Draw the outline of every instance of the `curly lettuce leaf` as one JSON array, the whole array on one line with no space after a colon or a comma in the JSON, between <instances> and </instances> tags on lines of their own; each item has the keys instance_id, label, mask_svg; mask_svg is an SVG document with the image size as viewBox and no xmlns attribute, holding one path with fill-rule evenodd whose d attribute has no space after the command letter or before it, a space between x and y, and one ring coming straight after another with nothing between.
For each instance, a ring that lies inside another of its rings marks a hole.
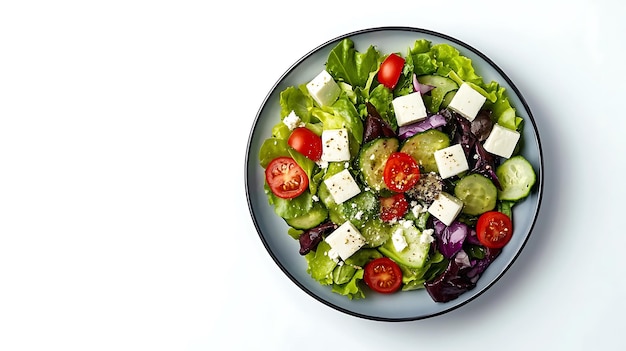
<instances>
[{"instance_id":1,"label":"curly lettuce leaf","mask_svg":"<svg viewBox=\"0 0 626 351\"><path fill-rule=\"evenodd\" d=\"M436 61L433 59L431 51L431 42L425 39L415 40L413 47L409 49L406 59L405 70L407 74L410 73L418 76L436 73L437 69Z\"/></svg>"},{"instance_id":2,"label":"curly lettuce leaf","mask_svg":"<svg viewBox=\"0 0 626 351\"><path fill-rule=\"evenodd\" d=\"M393 112L392 103L394 96L391 90L387 88L382 85L378 85L373 89L369 95L369 102L373 105L380 116L393 130L398 130L397 121Z\"/></svg>"},{"instance_id":3,"label":"curly lettuce leaf","mask_svg":"<svg viewBox=\"0 0 626 351\"><path fill-rule=\"evenodd\" d=\"M308 264L307 273L322 285L330 285L333 292L346 296L351 299L360 299L365 297L364 291L361 282L365 273L363 269L366 263L376 258L382 257L381 253L374 249L362 249L358 251L350 257L344 262L340 263L330 258L328 254L331 248L329 244L325 241L321 241L314 252L313 250L304 256Z\"/></svg>"},{"instance_id":4,"label":"curly lettuce leaf","mask_svg":"<svg viewBox=\"0 0 626 351\"><path fill-rule=\"evenodd\" d=\"M515 130L519 128L522 121L522 118L516 116L516 112L511 106L504 87L493 81L485 83L482 77L477 74L470 58L461 55L457 49L447 44L437 44L430 47L430 54L437 66L437 74L443 76L447 76L456 81L460 86L463 82L467 83L488 99L485 106L493 110L493 119L503 126Z\"/></svg>"},{"instance_id":5,"label":"curly lettuce leaf","mask_svg":"<svg viewBox=\"0 0 626 351\"><path fill-rule=\"evenodd\" d=\"M325 241L321 241L318 245L315 251L312 251L305 255L305 258L308 264L307 271L308 274L322 285L328 285L333 284L333 271L338 263L329 257L328 252L331 248L329 244Z\"/></svg>"},{"instance_id":6,"label":"curly lettuce leaf","mask_svg":"<svg viewBox=\"0 0 626 351\"><path fill-rule=\"evenodd\" d=\"M280 93L281 120L285 118L292 111L304 122L310 122L311 110L313 107L313 99L308 92L305 85L301 85L300 87L288 87Z\"/></svg>"},{"instance_id":7,"label":"curly lettuce leaf","mask_svg":"<svg viewBox=\"0 0 626 351\"><path fill-rule=\"evenodd\" d=\"M377 70L380 63L381 55L373 46L369 46L365 52L360 52L355 49L354 43L351 39L346 38L336 45L330 53L326 65L326 70L338 81L342 81L354 86L365 86L369 78L370 72Z\"/></svg>"},{"instance_id":8,"label":"curly lettuce leaf","mask_svg":"<svg viewBox=\"0 0 626 351\"><path fill-rule=\"evenodd\" d=\"M438 69L438 73L443 76L446 76L450 70L454 71L463 81L476 84L480 87L483 83L483 79L475 71L471 61L468 57L462 56L458 50L452 46L447 44L436 44L431 47L431 51L433 58L437 61Z\"/></svg>"},{"instance_id":9,"label":"curly lettuce leaf","mask_svg":"<svg viewBox=\"0 0 626 351\"><path fill-rule=\"evenodd\" d=\"M341 270L334 276L338 279L334 280L332 291L346 296L351 299L358 299L366 297L360 283L364 276L364 271L363 267L371 260L382 257L381 253L375 249L361 249L347 259L344 264L335 268L335 271Z\"/></svg>"},{"instance_id":10,"label":"curly lettuce leaf","mask_svg":"<svg viewBox=\"0 0 626 351\"><path fill-rule=\"evenodd\" d=\"M350 279L350 280L343 284L333 284L332 289L333 292L346 296L350 299L361 299L366 297L359 283L363 278L364 272L361 268L360 270L356 270L354 275Z\"/></svg>"}]
</instances>

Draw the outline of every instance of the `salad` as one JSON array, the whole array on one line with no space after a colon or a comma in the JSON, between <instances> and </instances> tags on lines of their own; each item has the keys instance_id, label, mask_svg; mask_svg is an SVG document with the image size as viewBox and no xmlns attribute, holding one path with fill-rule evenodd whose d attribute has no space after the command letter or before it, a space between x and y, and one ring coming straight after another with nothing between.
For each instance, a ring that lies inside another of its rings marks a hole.
<instances>
[{"instance_id":1,"label":"salad","mask_svg":"<svg viewBox=\"0 0 626 351\"><path fill-rule=\"evenodd\" d=\"M382 53L373 44L359 52L350 38L345 38L333 47L321 72L302 84L288 87L280 93L280 116L259 150L259 162L265 173L264 189L269 203L288 226L287 234L299 243L299 252L307 263L307 273L317 282L350 299L361 299L371 293L392 294L424 288L435 302L448 302L474 288L481 275L498 256L514 234L512 208L532 191L536 178L533 166L520 154L521 132L524 124L507 97L506 89L496 82L485 82L472 65L472 61L449 44L435 44L423 38L408 44L406 52Z\"/></svg>"}]
</instances>

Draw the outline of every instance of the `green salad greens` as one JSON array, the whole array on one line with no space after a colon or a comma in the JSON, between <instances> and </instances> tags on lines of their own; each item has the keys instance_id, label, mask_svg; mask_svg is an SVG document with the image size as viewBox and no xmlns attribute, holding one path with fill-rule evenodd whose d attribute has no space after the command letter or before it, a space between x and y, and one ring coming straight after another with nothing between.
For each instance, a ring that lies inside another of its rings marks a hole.
<instances>
[{"instance_id":1,"label":"green salad greens","mask_svg":"<svg viewBox=\"0 0 626 351\"><path fill-rule=\"evenodd\" d=\"M495 81L487 82L475 71L471 60L450 44L436 44L419 38L402 53L382 53L373 44L359 52L350 38L344 38L333 47L319 76L280 92L280 115L259 152L259 163L265 170L265 193L276 214L290 226L286 234L298 241L312 279L351 299L362 299L372 290L381 293L425 289L437 303L448 301L473 288L481 273L498 255L513 233L511 208L529 194L535 182L534 170L519 152L519 138L523 123L508 99L505 88ZM459 104L461 87L468 87L478 98L478 114L466 116ZM451 176L444 172L446 158L465 164L459 168L455 163ZM401 97L413 97L418 105L407 107L400 105ZM511 176L521 168L526 176ZM404 121L401 113L415 120ZM513 156L516 164L506 163ZM400 63L392 66L391 57ZM509 150L500 150L503 142ZM415 117L422 106L422 115Z\"/></svg>"}]
</instances>

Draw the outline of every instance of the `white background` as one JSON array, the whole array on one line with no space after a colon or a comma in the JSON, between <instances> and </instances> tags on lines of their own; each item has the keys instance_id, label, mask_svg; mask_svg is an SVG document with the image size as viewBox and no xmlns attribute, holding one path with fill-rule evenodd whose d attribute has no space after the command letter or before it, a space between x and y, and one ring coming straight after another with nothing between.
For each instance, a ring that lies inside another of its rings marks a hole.
<instances>
[{"instance_id":1,"label":"white background","mask_svg":"<svg viewBox=\"0 0 626 351\"><path fill-rule=\"evenodd\" d=\"M626 239L623 223L626 118L623 106L626 77L625 3L621 1L598 0L505 2L501 1L273 1L110 1L3 1L0 5L0 350L403 350L486 350L619 350L626 345L622 335L626 288L623 259ZM363 320L329 309L296 287L276 266L263 247L249 215L244 188L244 164L247 139L256 113L269 90L290 65L315 47L339 35L359 29L388 25L421 27L451 35L481 50L501 67L522 91L537 121L545 157L544 201L535 231L518 260L496 285L468 305L444 315L415 322L387 323Z\"/></svg>"}]
</instances>

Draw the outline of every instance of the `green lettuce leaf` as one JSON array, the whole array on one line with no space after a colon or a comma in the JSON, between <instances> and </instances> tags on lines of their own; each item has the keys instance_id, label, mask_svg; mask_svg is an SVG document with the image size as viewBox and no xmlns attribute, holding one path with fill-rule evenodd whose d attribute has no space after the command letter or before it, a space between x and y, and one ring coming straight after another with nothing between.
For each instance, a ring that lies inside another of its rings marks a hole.
<instances>
[{"instance_id":1,"label":"green lettuce leaf","mask_svg":"<svg viewBox=\"0 0 626 351\"><path fill-rule=\"evenodd\" d=\"M336 278L332 287L332 291L346 296L351 299L360 299L365 297L361 282L364 276L364 272L363 267L370 261L376 258L382 257L382 254L378 251L374 249L361 249L347 259L344 264L335 268L336 273L334 275Z\"/></svg>"},{"instance_id":2,"label":"green lettuce leaf","mask_svg":"<svg viewBox=\"0 0 626 351\"><path fill-rule=\"evenodd\" d=\"M304 122L310 122L311 110L313 106L313 100L312 98L306 89L306 85L302 85L298 88L294 87L288 87L280 93L281 120L285 117L292 111Z\"/></svg>"},{"instance_id":3,"label":"green lettuce leaf","mask_svg":"<svg viewBox=\"0 0 626 351\"><path fill-rule=\"evenodd\" d=\"M336 45L330 53L326 65L326 70L334 77L336 81L342 81L354 86L365 86L371 72L377 70L380 61L381 55L373 46L369 46L367 50L362 53L357 51L354 46L354 42L350 39L346 38Z\"/></svg>"},{"instance_id":4,"label":"green lettuce leaf","mask_svg":"<svg viewBox=\"0 0 626 351\"><path fill-rule=\"evenodd\" d=\"M274 207L274 210L277 215L285 219L295 218L307 214L313 206L313 196L310 191L306 191L297 197L290 199L279 198L273 194L266 182L264 185L264 190L268 198L268 203Z\"/></svg>"},{"instance_id":5,"label":"green lettuce leaf","mask_svg":"<svg viewBox=\"0 0 626 351\"><path fill-rule=\"evenodd\" d=\"M329 257L328 252L330 250L330 246L327 242L322 240L318 245L315 251L312 251L305 255L306 260L308 265L307 272L311 277L323 285L328 285L333 284L333 271L337 265L335 261Z\"/></svg>"},{"instance_id":6,"label":"green lettuce leaf","mask_svg":"<svg viewBox=\"0 0 626 351\"><path fill-rule=\"evenodd\" d=\"M361 299L366 297L359 283L363 278L365 272L361 269L355 271L355 274L351 277L349 281L343 284L333 284L332 291L345 296L352 300L353 299Z\"/></svg>"},{"instance_id":7,"label":"green lettuce leaf","mask_svg":"<svg viewBox=\"0 0 626 351\"><path fill-rule=\"evenodd\" d=\"M286 139L278 138L274 137L270 137L264 141L260 148L259 153L259 159L260 165L264 168L266 168L270 162L274 159L278 157L285 156L291 156L289 151L289 147Z\"/></svg>"},{"instance_id":8,"label":"green lettuce leaf","mask_svg":"<svg viewBox=\"0 0 626 351\"><path fill-rule=\"evenodd\" d=\"M369 101L376 109L376 110L384 121L388 123L393 130L397 130L397 121L393 112L392 102L394 97L393 92L389 89L382 85L378 85L373 89L369 95Z\"/></svg>"},{"instance_id":9,"label":"green lettuce leaf","mask_svg":"<svg viewBox=\"0 0 626 351\"><path fill-rule=\"evenodd\" d=\"M433 58L437 61L439 67L438 72L441 76L446 76L450 70L454 71L464 81L473 83L479 86L483 85L483 80L481 76L477 75L472 65L471 59L461 55L457 49L447 44L438 44L432 46L431 50Z\"/></svg>"},{"instance_id":10,"label":"green lettuce leaf","mask_svg":"<svg viewBox=\"0 0 626 351\"><path fill-rule=\"evenodd\" d=\"M413 47L409 49L406 60L405 69L407 74L415 74L418 76L436 73L437 69L436 61L433 59L431 51L431 42L427 40L421 39L420 40L416 40Z\"/></svg>"}]
</instances>

